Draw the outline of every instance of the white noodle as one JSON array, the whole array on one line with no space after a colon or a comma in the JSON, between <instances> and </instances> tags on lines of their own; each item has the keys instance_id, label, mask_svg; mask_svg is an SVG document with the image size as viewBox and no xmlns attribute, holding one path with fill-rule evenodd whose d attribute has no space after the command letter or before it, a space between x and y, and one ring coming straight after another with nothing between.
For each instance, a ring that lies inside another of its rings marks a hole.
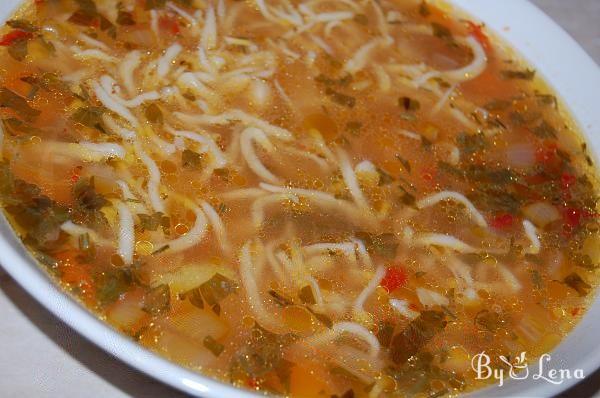
<instances>
[{"instance_id":1,"label":"white noodle","mask_svg":"<svg viewBox=\"0 0 600 398\"><path fill-rule=\"evenodd\" d=\"M91 152L97 153L102 159L115 158L123 159L125 157L126 151L121 145L113 143L102 143L84 142L80 142L79 145L84 148ZM96 159L98 158L95 155L94 157ZM70 145L76 145L75 143ZM97 161L99 160L92 160Z\"/></svg>"},{"instance_id":2,"label":"white noodle","mask_svg":"<svg viewBox=\"0 0 600 398\"><path fill-rule=\"evenodd\" d=\"M159 38L160 34L159 33L159 23L158 14L157 10L152 9L151 11L150 9L151 22L150 26L156 38Z\"/></svg>"},{"instance_id":3,"label":"white noodle","mask_svg":"<svg viewBox=\"0 0 600 398\"><path fill-rule=\"evenodd\" d=\"M453 106L450 106L450 110L449 111L452 116L458 121L471 130L476 131L478 130L478 126L466 116L465 115L461 110Z\"/></svg>"},{"instance_id":4,"label":"white noodle","mask_svg":"<svg viewBox=\"0 0 600 398\"><path fill-rule=\"evenodd\" d=\"M196 218L194 226L185 234L176 239L167 242L168 249L159 254L166 253L171 254L186 250L200 243L207 230L208 224L207 218L201 209L193 203L186 201L184 205L194 212Z\"/></svg>"},{"instance_id":5,"label":"white noodle","mask_svg":"<svg viewBox=\"0 0 600 398\"><path fill-rule=\"evenodd\" d=\"M165 206L160 194L160 185L161 173L155 161L146 153L138 142L134 142L135 151L137 155L147 168L149 173L148 190L148 195L154 211L165 213Z\"/></svg>"},{"instance_id":6,"label":"white noodle","mask_svg":"<svg viewBox=\"0 0 600 398\"><path fill-rule=\"evenodd\" d=\"M190 25L194 26L198 23L197 22L196 18L190 14L173 3L171 2L167 2L166 6L187 21Z\"/></svg>"},{"instance_id":7,"label":"white noodle","mask_svg":"<svg viewBox=\"0 0 600 398\"><path fill-rule=\"evenodd\" d=\"M118 63L119 59L115 57L111 56L100 50L96 49L81 50L75 46L72 46L71 50L75 53L74 56L77 59L87 60L90 59L95 59L111 63Z\"/></svg>"},{"instance_id":8,"label":"white noodle","mask_svg":"<svg viewBox=\"0 0 600 398\"><path fill-rule=\"evenodd\" d=\"M264 305L258 289L254 272L255 266L252 259L251 247L252 243L248 241L243 246L239 255L241 281L247 295L249 304L252 311L256 317L258 322L264 327L270 329L279 329L281 326L275 317L270 316Z\"/></svg>"},{"instance_id":9,"label":"white noodle","mask_svg":"<svg viewBox=\"0 0 600 398\"><path fill-rule=\"evenodd\" d=\"M457 39L457 41L469 47L473 53L473 59L470 64L458 69L447 71L431 71L423 75L414 81L418 88L427 81L433 78L441 78L448 81L461 83L473 79L481 74L485 69L487 65L487 57L485 51L479 42L471 36L464 39Z\"/></svg>"},{"instance_id":10,"label":"white noodle","mask_svg":"<svg viewBox=\"0 0 600 398\"><path fill-rule=\"evenodd\" d=\"M217 9L217 14L219 18L219 19L223 19L227 14L226 4L224 0L218 0Z\"/></svg>"},{"instance_id":11,"label":"white noodle","mask_svg":"<svg viewBox=\"0 0 600 398\"><path fill-rule=\"evenodd\" d=\"M428 307L437 305L444 306L450 305L448 298L434 291L422 288L417 288L416 293L419 300L424 306Z\"/></svg>"},{"instance_id":12,"label":"white noodle","mask_svg":"<svg viewBox=\"0 0 600 398\"><path fill-rule=\"evenodd\" d=\"M157 72L157 76L159 80L167 76L172 66L175 59L183 49L179 43L174 43L166 50L164 55L158 60Z\"/></svg>"},{"instance_id":13,"label":"white noodle","mask_svg":"<svg viewBox=\"0 0 600 398\"><path fill-rule=\"evenodd\" d=\"M335 198L333 195L320 191L276 186L264 183L260 183L259 186L263 189L270 192L289 192L311 201L323 208L340 213L344 214L348 219L357 224L363 224L369 227L372 227L376 224L373 218L358 209L350 202Z\"/></svg>"},{"instance_id":14,"label":"white noodle","mask_svg":"<svg viewBox=\"0 0 600 398\"><path fill-rule=\"evenodd\" d=\"M285 281L286 279L285 272L281 265L281 263L275 255L274 251L276 247L283 243L283 240L279 239L270 242L265 246L265 250L266 258L268 262L276 276L279 281Z\"/></svg>"},{"instance_id":15,"label":"white noodle","mask_svg":"<svg viewBox=\"0 0 600 398\"><path fill-rule=\"evenodd\" d=\"M318 284L318 283L315 278L309 275L307 278L309 284L310 284L312 291L314 295L316 305L322 306L324 303L322 293Z\"/></svg>"},{"instance_id":16,"label":"white noodle","mask_svg":"<svg viewBox=\"0 0 600 398\"><path fill-rule=\"evenodd\" d=\"M437 246L449 248L462 253L476 253L480 252L480 250L471 246L468 244L452 236L444 234L434 233L427 233L418 235L415 239L415 242L422 245L429 246Z\"/></svg>"},{"instance_id":17,"label":"white noodle","mask_svg":"<svg viewBox=\"0 0 600 398\"><path fill-rule=\"evenodd\" d=\"M135 50L128 53L125 57L123 61L119 64L118 69L122 81L125 88L130 96L134 96L137 90L133 74L141 62L141 51Z\"/></svg>"},{"instance_id":18,"label":"white noodle","mask_svg":"<svg viewBox=\"0 0 600 398\"><path fill-rule=\"evenodd\" d=\"M293 138L293 134L287 130L271 124L263 120L238 109L236 109L217 115L190 115L178 112L173 114L183 122L188 123L226 125L233 121L239 121L247 125L261 129L268 135L272 135L281 140L288 141Z\"/></svg>"},{"instance_id":19,"label":"white noodle","mask_svg":"<svg viewBox=\"0 0 600 398\"><path fill-rule=\"evenodd\" d=\"M376 76L379 88L382 92L388 92L391 90L392 86L391 78L390 77L385 70L381 65L375 65L374 67L374 71Z\"/></svg>"},{"instance_id":20,"label":"white noodle","mask_svg":"<svg viewBox=\"0 0 600 398\"><path fill-rule=\"evenodd\" d=\"M98 83L94 82L93 85L94 91L99 101L106 107L110 110L114 112L129 122L132 126L137 128L139 126L139 122L137 120L129 110L123 105L113 98L113 96L107 92Z\"/></svg>"},{"instance_id":21,"label":"white noodle","mask_svg":"<svg viewBox=\"0 0 600 398\"><path fill-rule=\"evenodd\" d=\"M120 201L116 203L117 210L119 215L118 252L125 264L130 264L133 262L133 258L135 243L134 220L131 212L128 206L124 203Z\"/></svg>"},{"instance_id":22,"label":"white noodle","mask_svg":"<svg viewBox=\"0 0 600 398\"><path fill-rule=\"evenodd\" d=\"M156 100L161 98L161 96L158 92L154 91L149 92L143 93L129 100L122 100L122 103L126 106L130 108L133 108L138 107L145 102L148 101Z\"/></svg>"},{"instance_id":23,"label":"white noodle","mask_svg":"<svg viewBox=\"0 0 600 398\"><path fill-rule=\"evenodd\" d=\"M479 42L473 36L469 36L460 42L467 45L473 51L473 59L470 64L462 68L456 70L443 72L441 77L451 81L460 82L473 79L482 73L485 69L487 65L487 57L485 51Z\"/></svg>"},{"instance_id":24,"label":"white noodle","mask_svg":"<svg viewBox=\"0 0 600 398\"><path fill-rule=\"evenodd\" d=\"M285 151L310 160L317 164L321 169L328 172L331 168L329 164L326 160L319 156L313 153L295 148L290 146L282 146L281 149Z\"/></svg>"},{"instance_id":25,"label":"white noodle","mask_svg":"<svg viewBox=\"0 0 600 398\"><path fill-rule=\"evenodd\" d=\"M434 115L438 113L440 111L450 98L456 88L456 84L453 84L444 94L434 106L431 111L431 114Z\"/></svg>"},{"instance_id":26,"label":"white noodle","mask_svg":"<svg viewBox=\"0 0 600 398\"><path fill-rule=\"evenodd\" d=\"M217 26L214 8L211 3L206 12L204 20L205 24L203 28L201 42L201 47L207 50L210 50L216 47L217 43Z\"/></svg>"},{"instance_id":27,"label":"white noodle","mask_svg":"<svg viewBox=\"0 0 600 398\"><path fill-rule=\"evenodd\" d=\"M131 141L135 139L136 133L132 131L119 126L117 122L109 115L105 113L102 117L104 123L109 130L119 136L126 141Z\"/></svg>"},{"instance_id":28,"label":"white noodle","mask_svg":"<svg viewBox=\"0 0 600 398\"><path fill-rule=\"evenodd\" d=\"M401 135L405 137L419 141L423 140L422 139L422 136L419 134L415 133L411 131L401 129L397 131Z\"/></svg>"},{"instance_id":29,"label":"white noodle","mask_svg":"<svg viewBox=\"0 0 600 398\"><path fill-rule=\"evenodd\" d=\"M264 212L265 207L273 204L277 204L283 201L288 201L299 202L299 198L295 195L288 193L278 193L265 196L259 198L254 201L251 207L251 215L253 223L256 227L260 227L263 222L265 217Z\"/></svg>"},{"instance_id":30,"label":"white noodle","mask_svg":"<svg viewBox=\"0 0 600 398\"><path fill-rule=\"evenodd\" d=\"M372 358L376 358L379 354L381 347L376 337L367 329L358 323L350 322L338 322L332 326L332 328L320 334L312 336L304 340L304 344L311 346L326 344L338 338L345 333L355 336L367 343L369 347L369 356Z\"/></svg>"},{"instance_id":31,"label":"white noodle","mask_svg":"<svg viewBox=\"0 0 600 398\"><path fill-rule=\"evenodd\" d=\"M340 169L345 183L348 189L356 204L360 207L366 210L369 210L369 206L366 200L360 187L355 173L351 165L347 155L342 149L338 149L337 153L340 164Z\"/></svg>"},{"instance_id":32,"label":"white noodle","mask_svg":"<svg viewBox=\"0 0 600 398\"><path fill-rule=\"evenodd\" d=\"M473 221L478 225L482 227L487 227L488 225L484 217L477 209L468 198L458 192L450 191L442 191L419 200L416 204L419 209L421 209L433 206L442 201L452 200L464 205Z\"/></svg>"},{"instance_id":33,"label":"white noodle","mask_svg":"<svg viewBox=\"0 0 600 398\"><path fill-rule=\"evenodd\" d=\"M327 44L324 40L317 36L311 34L309 36L315 44L319 47L326 53L331 56L335 56L333 50L329 44Z\"/></svg>"},{"instance_id":34,"label":"white noodle","mask_svg":"<svg viewBox=\"0 0 600 398\"><path fill-rule=\"evenodd\" d=\"M524 220L523 223L524 230L526 235L532 244L526 249L527 253L534 254L538 254L542 245L538 236L536 227L528 220Z\"/></svg>"},{"instance_id":35,"label":"white noodle","mask_svg":"<svg viewBox=\"0 0 600 398\"><path fill-rule=\"evenodd\" d=\"M372 268L373 264L369 254L364 243L361 240L355 239L352 240L356 247L356 251L362 263L368 267L368 268Z\"/></svg>"},{"instance_id":36,"label":"white noodle","mask_svg":"<svg viewBox=\"0 0 600 398\"><path fill-rule=\"evenodd\" d=\"M503 278L508 284L513 292L517 292L522 288L522 284L519 281L513 274L505 265L501 264L497 264L497 268L499 272Z\"/></svg>"},{"instance_id":37,"label":"white noodle","mask_svg":"<svg viewBox=\"0 0 600 398\"><path fill-rule=\"evenodd\" d=\"M268 194L262 189L257 188L246 188L242 189L234 190L223 193L220 197L224 200L231 200L229 201L240 200L254 199Z\"/></svg>"},{"instance_id":38,"label":"white noodle","mask_svg":"<svg viewBox=\"0 0 600 398\"><path fill-rule=\"evenodd\" d=\"M280 179L276 176L264 166L259 158L256 154L253 144L255 142L268 152L272 152L274 148L265 133L260 129L253 127L248 127L240 134L240 145L242 154L248 166L255 174L264 180L276 184L280 183Z\"/></svg>"},{"instance_id":39,"label":"white noodle","mask_svg":"<svg viewBox=\"0 0 600 398\"><path fill-rule=\"evenodd\" d=\"M210 223L216 236L219 243L223 252L228 255L231 251L231 247L229 241L227 237L225 226L219 215L215 209L210 204L205 201L201 201L200 204Z\"/></svg>"},{"instance_id":40,"label":"white noodle","mask_svg":"<svg viewBox=\"0 0 600 398\"><path fill-rule=\"evenodd\" d=\"M4 124L1 120L0 123L0 161L4 160L3 159L4 141L5 132L4 129Z\"/></svg>"},{"instance_id":41,"label":"white noodle","mask_svg":"<svg viewBox=\"0 0 600 398\"><path fill-rule=\"evenodd\" d=\"M302 250L305 256L309 257L320 254L325 253L340 252L344 254L353 265L357 265L357 259L355 245L353 242L345 242L343 243L318 243L303 247Z\"/></svg>"},{"instance_id":42,"label":"white noodle","mask_svg":"<svg viewBox=\"0 0 600 398\"><path fill-rule=\"evenodd\" d=\"M364 304L370 295L374 293L374 292L380 284L384 277L385 277L386 271L385 267L379 266L376 270L374 275L365 288L364 288L356 299L353 305L353 309L357 314L364 311Z\"/></svg>"},{"instance_id":43,"label":"white noodle","mask_svg":"<svg viewBox=\"0 0 600 398\"><path fill-rule=\"evenodd\" d=\"M87 35L82 33L81 33L77 35L77 39L82 41L86 44L92 47L96 47L101 50L106 51L110 51L110 49L106 44Z\"/></svg>"},{"instance_id":44,"label":"white noodle","mask_svg":"<svg viewBox=\"0 0 600 398\"><path fill-rule=\"evenodd\" d=\"M71 221L67 221L60 226L61 230L72 236L78 236L83 235L87 233L92 241L102 246L113 246L113 241L105 239L99 236L96 232L89 228L79 225L75 224Z\"/></svg>"},{"instance_id":45,"label":"white noodle","mask_svg":"<svg viewBox=\"0 0 600 398\"><path fill-rule=\"evenodd\" d=\"M389 302L393 309L403 316L411 320L415 319L419 316L419 312L413 310L409 308L409 304L408 301L400 299L390 299Z\"/></svg>"},{"instance_id":46,"label":"white noodle","mask_svg":"<svg viewBox=\"0 0 600 398\"><path fill-rule=\"evenodd\" d=\"M370 59L371 52L376 48L383 45L388 46L393 42L388 38L380 37L373 39L358 49L352 58L347 61L344 66L344 71L351 74L354 74L361 70L366 66Z\"/></svg>"},{"instance_id":47,"label":"white noodle","mask_svg":"<svg viewBox=\"0 0 600 398\"><path fill-rule=\"evenodd\" d=\"M198 134L198 133L187 131L176 130L168 126L164 129L168 132L176 136L186 138L196 142L203 146L203 151L211 154L215 163L215 168L224 168L227 164L227 160L223 152L210 136Z\"/></svg>"}]
</instances>

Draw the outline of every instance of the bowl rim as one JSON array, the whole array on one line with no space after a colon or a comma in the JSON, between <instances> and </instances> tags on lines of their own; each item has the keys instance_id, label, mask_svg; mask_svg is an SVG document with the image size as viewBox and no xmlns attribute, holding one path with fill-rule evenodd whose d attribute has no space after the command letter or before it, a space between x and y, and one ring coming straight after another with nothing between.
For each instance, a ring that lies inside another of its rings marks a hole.
<instances>
[{"instance_id":1,"label":"bowl rim","mask_svg":"<svg viewBox=\"0 0 600 398\"><path fill-rule=\"evenodd\" d=\"M506 44L517 51L531 65L541 71L545 79L568 105L570 112L581 127L595 154L600 154L600 140L595 144L591 139L594 131L598 131L598 118L595 114L591 100L595 99L592 87L600 87L600 73L596 64L566 32L539 9L527 0L514 0L505 2L500 6L481 0L447 0L458 11L463 11L476 20L484 22ZM0 264L11 277L43 306L81 335L115 357L147 375L188 394L210 398L235 397L258 397L253 393L230 385L179 366L137 344L99 319L58 286L36 262L26 250L2 214L0 224ZM551 396L567 389L579 381L571 379L560 385L541 383L526 385L518 394L525 396ZM578 363L588 376L600 366L600 345L588 349L589 354ZM576 70L569 72L586 81L587 87L574 87L572 78L565 77L565 71L559 69L569 61ZM0 14L1 21L10 15L9 11ZM474 396L491 389L474 391ZM15 0L13 8L21 4L21 0ZM600 297L596 297L595 304L600 303Z\"/></svg>"}]
</instances>

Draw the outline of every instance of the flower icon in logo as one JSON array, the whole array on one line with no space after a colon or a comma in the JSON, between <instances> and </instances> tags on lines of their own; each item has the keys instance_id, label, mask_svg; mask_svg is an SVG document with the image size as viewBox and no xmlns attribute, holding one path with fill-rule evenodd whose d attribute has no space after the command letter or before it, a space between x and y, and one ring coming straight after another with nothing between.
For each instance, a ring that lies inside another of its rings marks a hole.
<instances>
[{"instance_id":1,"label":"flower icon in logo","mask_svg":"<svg viewBox=\"0 0 600 398\"><path fill-rule=\"evenodd\" d=\"M515 367L520 368L526 367L527 366L526 361L526 354L525 352L521 352L515 359Z\"/></svg>"},{"instance_id":2,"label":"flower icon in logo","mask_svg":"<svg viewBox=\"0 0 600 398\"><path fill-rule=\"evenodd\" d=\"M505 363L509 368L509 377L512 379L526 379L529 375L529 371L525 352L521 352L518 356L516 356L513 364L504 356L500 356L501 361Z\"/></svg>"}]
</instances>

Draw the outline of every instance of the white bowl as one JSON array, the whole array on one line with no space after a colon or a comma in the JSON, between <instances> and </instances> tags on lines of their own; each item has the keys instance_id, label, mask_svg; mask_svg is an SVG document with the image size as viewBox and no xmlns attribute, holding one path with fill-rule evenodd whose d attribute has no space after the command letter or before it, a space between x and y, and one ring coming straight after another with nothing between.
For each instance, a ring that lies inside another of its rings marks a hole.
<instances>
[{"instance_id":1,"label":"white bowl","mask_svg":"<svg viewBox=\"0 0 600 398\"><path fill-rule=\"evenodd\" d=\"M481 0L452 0L458 7L485 24L525 57L550 84L560 96L580 125L594 154L600 154L600 108L597 104L600 87L600 72L598 67L576 42L540 10L525 0L507 0L500 2ZM31 258L11 229L5 219L0 217L0 261L5 270L26 290L50 311L88 339L116 357L135 368L161 381L187 393L208 398L249 397L257 396L182 368L150 352L100 321L83 307L59 289ZM552 360L548 366L558 369L581 369L587 377L600 366L600 346L597 341L600 334L600 297L598 297L583 319L551 354ZM530 377L523 380L511 380L501 387L494 386L469 395L475 397L504 397L508 396L551 397L570 387L580 380L564 378L559 385ZM6 20L22 0L0 0L0 21ZM536 366L530 366L530 374L538 373Z\"/></svg>"}]
</instances>

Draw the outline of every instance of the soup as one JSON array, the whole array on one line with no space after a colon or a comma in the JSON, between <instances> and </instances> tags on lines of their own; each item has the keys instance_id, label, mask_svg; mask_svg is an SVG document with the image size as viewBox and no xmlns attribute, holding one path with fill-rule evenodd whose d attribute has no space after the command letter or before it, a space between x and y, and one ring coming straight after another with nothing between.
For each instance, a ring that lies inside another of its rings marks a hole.
<instances>
[{"instance_id":1,"label":"soup","mask_svg":"<svg viewBox=\"0 0 600 398\"><path fill-rule=\"evenodd\" d=\"M452 396L484 386L471 369L471 358L485 350L496 368L526 352L530 360L553 349L583 315L598 282L600 239L597 215L597 176L585 143L561 104L536 73L490 35L484 27L455 14L447 5L408 0L209 1L197 0L37 0L26 4L5 26L0 39L0 138L0 196L5 214L33 257L70 293L105 322L151 350L179 364L241 388L296 397Z\"/></svg>"}]
</instances>

